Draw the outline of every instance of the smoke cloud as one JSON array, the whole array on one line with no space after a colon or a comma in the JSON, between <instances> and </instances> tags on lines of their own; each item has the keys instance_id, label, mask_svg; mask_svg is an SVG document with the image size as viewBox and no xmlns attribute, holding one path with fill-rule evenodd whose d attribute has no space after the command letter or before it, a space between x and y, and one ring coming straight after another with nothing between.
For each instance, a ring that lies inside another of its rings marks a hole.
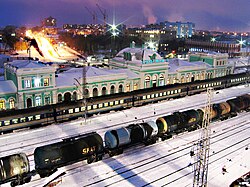
<instances>
[{"instance_id":1,"label":"smoke cloud","mask_svg":"<svg viewBox=\"0 0 250 187\"><path fill-rule=\"evenodd\" d=\"M156 23L157 19L157 18L153 13L153 11L149 6L143 5L143 13L146 18L147 18L148 24L152 24Z\"/></svg>"}]
</instances>

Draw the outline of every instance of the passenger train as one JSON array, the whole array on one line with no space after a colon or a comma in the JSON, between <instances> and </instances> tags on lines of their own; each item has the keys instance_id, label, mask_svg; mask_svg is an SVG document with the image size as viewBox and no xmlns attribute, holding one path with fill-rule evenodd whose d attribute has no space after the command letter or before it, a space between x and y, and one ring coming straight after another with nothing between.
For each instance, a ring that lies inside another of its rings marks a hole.
<instances>
[{"instance_id":1,"label":"passenger train","mask_svg":"<svg viewBox=\"0 0 250 187\"><path fill-rule=\"evenodd\" d=\"M245 73L230 75L222 77L179 84L179 83L151 88L137 90L129 92L119 93L88 98L86 99L87 105L87 117L95 114L108 112L114 110L119 110L144 105L148 103L156 102L173 98L183 97L187 95L191 95L205 91L209 86L216 90L238 85L250 80L249 74ZM30 128L37 127L54 123L58 123L78 118L84 116L85 108L83 104L83 100L78 100L74 101L66 102L43 106L24 109L10 110L0 112L0 133L6 133L23 128Z\"/></svg>"}]
</instances>

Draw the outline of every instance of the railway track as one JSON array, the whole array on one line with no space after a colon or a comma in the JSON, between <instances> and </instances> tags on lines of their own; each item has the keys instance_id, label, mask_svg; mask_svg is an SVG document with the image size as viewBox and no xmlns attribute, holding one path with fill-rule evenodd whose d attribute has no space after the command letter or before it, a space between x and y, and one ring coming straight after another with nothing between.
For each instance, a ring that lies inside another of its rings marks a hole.
<instances>
[{"instance_id":1,"label":"railway track","mask_svg":"<svg viewBox=\"0 0 250 187\"><path fill-rule=\"evenodd\" d=\"M104 174L109 176L106 177L86 185L84 186L89 186L102 185L106 182L112 178L124 176L123 179L117 181L109 184L106 186L115 186L121 182L125 181L138 176L139 175L147 172L153 170L158 167L162 167L166 164L166 167L173 162L178 159L189 156L189 152L193 145L198 140L188 141L184 140L185 143L178 147L174 147L168 151L168 153L159 157L159 155L152 155L137 162L134 162L121 167L114 168L110 171ZM215 131L211 136L211 145L217 143L234 136L239 136L239 134L247 130L249 130L250 126L249 122L245 121L242 125L235 125L229 128L225 128L219 132ZM68 167L69 169L65 171L66 173L63 178L75 175L80 172L85 170L84 167L89 167L81 162ZM133 148L125 151L123 155L116 156L116 159L120 157L125 157L138 152L144 152L151 147L137 146L138 149ZM157 182L162 180L165 178L175 174L178 172L184 171L191 166L186 166L181 168L177 171L169 173L160 178L145 185L145 186L152 185ZM184 176L171 182L170 180L166 185L175 182L176 180L180 180L186 176L191 175L192 171L187 174L184 174ZM113 158L104 160L104 162L112 165L112 159ZM249 138L241 141L236 142L235 145L236 145L246 142L244 141L249 141ZM168 141L163 142L159 142L151 146L153 146L160 145L168 143ZM231 145L230 145L225 148L220 151L223 151L229 149ZM175 138L183 139L183 135L180 135ZM133 172L133 170L140 170L141 168L142 172ZM93 180L101 176L93 176L92 180ZM220 152L215 152L210 156L218 154ZM248 143L241 146L243 149ZM147 165L147 170L142 169ZM33 182L39 182L39 178L38 180ZM153 165L149 168L148 165ZM108 162L111 159L111 163ZM129 175L130 172L133 175ZM109 173L112 175L108 175ZM189 133L195 133L191 132Z\"/></svg>"},{"instance_id":2,"label":"railway track","mask_svg":"<svg viewBox=\"0 0 250 187\"><path fill-rule=\"evenodd\" d=\"M20 152L24 152L28 155L32 155L35 148L50 143L54 143L60 141L64 138L73 136L78 135L82 133L86 133L91 131L95 131L102 135L109 129L116 128L132 123L137 123L144 120L156 120L156 118L161 117L170 113L171 109L169 106L169 110L163 112L153 109L155 108L147 104L146 108L150 108L152 111L145 112L145 116L127 120L124 122L119 122L109 126L100 127L104 122L95 122L95 127L88 131L84 132L84 128L80 129L78 126L74 128L74 125L67 125L68 121L64 124L64 128L62 124L57 125L62 132L62 136L54 138L56 133L59 133L51 131L53 130L47 131L48 127L46 128L41 128L33 130L29 130L26 132L20 132L23 136L28 137L24 141L26 142L21 142L17 139L11 140L12 142L7 141L9 136L16 134L14 133L9 134L4 137L0 137L3 141L0 141L1 150L0 151L0 156L8 155L14 151ZM180 106L178 110L185 110L202 107L206 103L202 102L204 103L194 104L192 106L186 107ZM214 100L214 103L226 101L226 98ZM91 120L95 120L92 118L88 120L87 124L91 124ZM121 114L128 115L124 111L120 111ZM113 118L109 118L106 123L108 123ZM78 121L74 121L71 123L81 123ZM33 138L29 137L32 135L25 136L32 133ZM42 137L43 141L39 141ZM104 117L109 115L105 114ZM46 131L45 133L41 131ZM69 133L71 131L74 133ZM52 136L53 138L48 138ZM6 141L3 140L6 139ZM139 108L134 108L137 109Z\"/></svg>"}]
</instances>

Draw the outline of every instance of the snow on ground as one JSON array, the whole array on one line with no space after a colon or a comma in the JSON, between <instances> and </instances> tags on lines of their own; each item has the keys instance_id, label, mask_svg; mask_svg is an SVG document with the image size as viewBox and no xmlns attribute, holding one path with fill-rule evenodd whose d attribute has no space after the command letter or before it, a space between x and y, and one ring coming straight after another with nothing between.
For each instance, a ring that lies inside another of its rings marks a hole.
<instances>
[{"instance_id":1,"label":"snow on ground","mask_svg":"<svg viewBox=\"0 0 250 187\"><path fill-rule=\"evenodd\" d=\"M58 186L63 187L72 186L70 187L87 186L175 186L192 186L193 178L193 166L189 163L193 163L193 159L189 154L194 144L199 136L199 131L187 133L177 136L164 142L160 141L153 145L147 146L138 146L125 150L124 154L116 156L88 165L84 161L68 166L62 168L53 175L55 176L66 170L65 175L55 181L59 182ZM226 121L213 123L212 127L209 171L208 178L208 186L214 187L229 186L231 182L245 173L249 172L250 166L249 150L244 149L250 145L249 129L250 127L249 113L243 113L236 117ZM39 180L37 175L35 181L23 186L42 186L54 177L51 177ZM222 168L225 164L227 172L223 175Z\"/></svg>"},{"instance_id":2,"label":"snow on ground","mask_svg":"<svg viewBox=\"0 0 250 187\"><path fill-rule=\"evenodd\" d=\"M192 160L188 154L198 134L194 132L163 142L159 142L154 146L140 147L138 151L135 148L127 151L122 155L117 156L103 160L103 161L87 165L85 161L61 168L52 176L41 180L37 174L30 183L23 186L42 186L54 176L63 171L71 168L62 179L64 181L58 186L83 186L92 183L96 180L104 180L92 185L95 186L101 186L115 182L113 186L140 186L152 182L151 186L157 186L165 184L172 181L175 175L177 178L192 171L192 167L187 167ZM0 136L0 157L19 152L24 152L28 155L32 155L35 148L42 145L60 141L61 138L92 131L96 131L102 136L110 127L115 128L144 120L156 120L157 117L169 114L174 111L183 111L192 108L200 108L204 103L206 99L206 93L198 95L190 96L179 99L152 104L145 106L118 112L112 112L104 115L96 116L87 119L86 125L82 119L62 124L56 124L46 127L32 130L28 130ZM233 162L226 160L230 157L225 157L213 162L211 168L209 175L210 186L219 186L216 184L228 184L240 176L249 171L249 160L246 156L245 146L249 145L249 124L245 124L240 130L234 129L230 135L226 134L221 136L228 136L225 140L221 140L211 146L211 150L217 152L224 147L232 145L232 148L239 149L229 155ZM250 93L250 87L240 86L218 91L214 95L213 101L218 103L239 95ZM244 117L237 117L213 127L215 132L230 129L239 124L245 123L249 120L249 115ZM183 186L182 183L188 186L192 186L192 178L190 174L167 186ZM221 172L221 168L225 163L228 167L228 171L238 171L233 174L229 172L218 177ZM233 142L245 139L241 144L233 146ZM31 165L31 169L34 169L33 156L30 157ZM222 154L215 154L210 159L219 158ZM233 161L240 160L241 164ZM139 165L150 162L144 166ZM182 168L179 173L175 171ZM241 149L235 146L243 146ZM220 153L225 153L225 150ZM130 169L130 171L124 171Z\"/></svg>"}]
</instances>

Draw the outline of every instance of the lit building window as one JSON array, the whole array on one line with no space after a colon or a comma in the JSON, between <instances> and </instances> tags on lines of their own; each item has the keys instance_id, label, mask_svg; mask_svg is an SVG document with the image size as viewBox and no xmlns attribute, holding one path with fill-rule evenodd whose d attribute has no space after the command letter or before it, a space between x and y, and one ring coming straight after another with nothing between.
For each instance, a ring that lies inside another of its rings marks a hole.
<instances>
[{"instance_id":1,"label":"lit building window","mask_svg":"<svg viewBox=\"0 0 250 187\"><path fill-rule=\"evenodd\" d=\"M40 87L40 78L35 78L34 81L34 86L36 87Z\"/></svg>"},{"instance_id":2,"label":"lit building window","mask_svg":"<svg viewBox=\"0 0 250 187\"><path fill-rule=\"evenodd\" d=\"M39 96L38 95L35 99L36 106L41 106L41 97Z\"/></svg>"},{"instance_id":3,"label":"lit building window","mask_svg":"<svg viewBox=\"0 0 250 187\"><path fill-rule=\"evenodd\" d=\"M163 86L164 84L164 75L161 74L159 77L159 86Z\"/></svg>"},{"instance_id":4,"label":"lit building window","mask_svg":"<svg viewBox=\"0 0 250 187\"><path fill-rule=\"evenodd\" d=\"M134 88L132 89L137 90L138 88L138 84L136 82L134 85Z\"/></svg>"},{"instance_id":5,"label":"lit building window","mask_svg":"<svg viewBox=\"0 0 250 187\"><path fill-rule=\"evenodd\" d=\"M44 81L44 86L49 86L49 78L45 78Z\"/></svg>"},{"instance_id":6,"label":"lit building window","mask_svg":"<svg viewBox=\"0 0 250 187\"><path fill-rule=\"evenodd\" d=\"M150 77L148 75L145 79L145 88L149 88L150 86Z\"/></svg>"},{"instance_id":7,"label":"lit building window","mask_svg":"<svg viewBox=\"0 0 250 187\"><path fill-rule=\"evenodd\" d=\"M26 80L24 81L25 87L26 88L30 88L31 87L30 80Z\"/></svg>"},{"instance_id":8,"label":"lit building window","mask_svg":"<svg viewBox=\"0 0 250 187\"><path fill-rule=\"evenodd\" d=\"M4 100L0 100L0 110L6 109L5 108L5 101Z\"/></svg>"},{"instance_id":9,"label":"lit building window","mask_svg":"<svg viewBox=\"0 0 250 187\"><path fill-rule=\"evenodd\" d=\"M10 109L11 109L15 108L15 102L13 98L11 98L10 100L9 98Z\"/></svg>"},{"instance_id":10,"label":"lit building window","mask_svg":"<svg viewBox=\"0 0 250 187\"><path fill-rule=\"evenodd\" d=\"M126 87L126 91L130 91L130 84L127 84Z\"/></svg>"}]
</instances>

